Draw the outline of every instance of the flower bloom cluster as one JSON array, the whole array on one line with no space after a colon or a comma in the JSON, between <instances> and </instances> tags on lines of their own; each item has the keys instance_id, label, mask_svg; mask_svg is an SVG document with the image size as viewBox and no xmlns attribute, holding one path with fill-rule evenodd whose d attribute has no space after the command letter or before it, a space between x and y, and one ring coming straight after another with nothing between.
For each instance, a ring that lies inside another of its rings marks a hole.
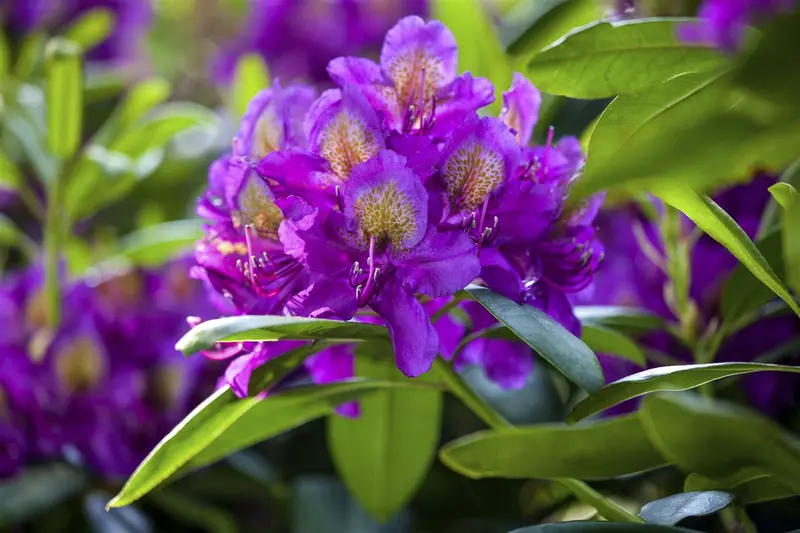
<instances>
[{"instance_id":1,"label":"flower bloom cluster","mask_svg":"<svg viewBox=\"0 0 800 533\"><path fill-rule=\"evenodd\" d=\"M772 17L777 13L788 13L795 7L795 0L704 0L698 12L700 22L684 24L679 29L679 37L684 41L690 43L707 43L715 46L726 53L734 53L739 50L743 40L748 26L755 22Z\"/></svg>"},{"instance_id":2,"label":"flower bloom cluster","mask_svg":"<svg viewBox=\"0 0 800 533\"><path fill-rule=\"evenodd\" d=\"M83 281L70 284L64 293L62 323L56 330L47 325L42 268L33 268L5 278L0 287L0 422L0 477L12 475L24 465L65 456L79 460L105 479L127 477L161 437L213 389L216 369L202 359L192 360L181 357L174 349L175 342L188 328L185 315L209 308L202 285L186 277L187 260L180 260L154 271L132 270L92 284Z\"/></svg>"},{"instance_id":3,"label":"flower bloom cluster","mask_svg":"<svg viewBox=\"0 0 800 533\"><path fill-rule=\"evenodd\" d=\"M666 282L664 250L657 220L646 219L637 209L624 209L598 215L597 222L601 236L608 235L609 258L589 289L571 298L578 304L623 305L647 309L671 320L675 318L664 292ZM720 318L720 299L725 282L738 263L734 256L704 233L692 246L690 257L690 297L697 309L696 326L701 329ZM800 320L792 316L777 316L760 320L731 336L723 343L714 360L718 362L751 361L797 337L800 333ZM713 199L733 217L751 239L756 237L764 210L770 197L768 187L776 181L773 176L759 175L752 182L722 191ZM791 404L796 383L790 375L766 372L743 377L744 387L752 403L766 412L775 414ZM666 334L648 336L647 345L688 363L692 362L691 354ZM608 380L615 380L641 370L625 360L600 354L600 360ZM781 362L800 362L800 353L787 353ZM696 228L687 218L684 225L684 233L688 235Z\"/></svg>"},{"instance_id":4,"label":"flower bloom cluster","mask_svg":"<svg viewBox=\"0 0 800 533\"><path fill-rule=\"evenodd\" d=\"M359 53L379 46L382 38L393 22L406 15L423 15L426 10L427 0L376 0L364 1L342 0L251 0L246 24L238 38L225 46L212 67L214 77L223 82L230 81L237 59L244 53L256 52L263 56L268 63L272 74L283 79L305 78L314 82L327 82L325 69L328 62L338 55Z\"/></svg>"},{"instance_id":5,"label":"flower bloom cluster","mask_svg":"<svg viewBox=\"0 0 800 533\"><path fill-rule=\"evenodd\" d=\"M387 33L378 63L355 56L331 60L327 72L338 87L319 94L305 85L274 86L256 95L243 119L232 154L219 159L210 168L208 190L199 202L198 213L208 221L205 237L196 245L194 276L206 281L223 312L230 314L270 314L350 320L354 318L385 324L391 336L398 368L412 378L428 371L438 353L448 356L467 327L448 318L432 324L431 317L452 295L477 281L517 302L542 309L577 334L580 330L566 295L587 287L604 254L592 224L603 197L567 209L565 202L572 182L579 176L585 160L577 138L564 137L555 145L551 128L545 146L528 145L539 114L540 94L523 75L515 74L499 117L478 115L479 110L494 100L494 88L488 80L458 73L457 47L453 36L443 24L413 16L402 19ZM242 355L232 362L227 375L234 388L244 394L250 370L281 351L278 343L209 354L215 358ZM352 358L345 348L319 354L307 362L313 377L321 382L352 375ZM491 322L484 314L467 306L475 329Z\"/></svg>"}]
</instances>

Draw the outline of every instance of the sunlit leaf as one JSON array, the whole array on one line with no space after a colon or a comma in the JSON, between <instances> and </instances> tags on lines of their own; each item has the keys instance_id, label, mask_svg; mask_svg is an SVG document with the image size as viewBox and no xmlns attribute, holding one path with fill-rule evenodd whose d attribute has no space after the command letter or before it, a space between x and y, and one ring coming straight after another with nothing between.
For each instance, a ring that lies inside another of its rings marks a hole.
<instances>
[{"instance_id":1,"label":"sunlit leaf","mask_svg":"<svg viewBox=\"0 0 800 533\"><path fill-rule=\"evenodd\" d=\"M154 266L161 264L186 250L190 250L195 242L203 235L202 225L199 220L184 220L167 222L148 227L125 236L120 242L120 255L136 264Z\"/></svg>"},{"instance_id":2,"label":"sunlit leaf","mask_svg":"<svg viewBox=\"0 0 800 533\"><path fill-rule=\"evenodd\" d=\"M268 68L262 56L254 53L242 55L237 62L234 75L233 88L233 105L238 118L243 116L247 109L249 103L256 94L270 85L270 76Z\"/></svg>"},{"instance_id":3,"label":"sunlit leaf","mask_svg":"<svg viewBox=\"0 0 800 533\"><path fill-rule=\"evenodd\" d=\"M65 39L57 38L48 42L46 54L46 81L47 137L49 150L59 157L70 158L80 146L81 136L83 104L82 99L82 68L80 50L77 44Z\"/></svg>"},{"instance_id":4,"label":"sunlit leaf","mask_svg":"<svg viewBox=\"0 0 800 533\"><path fill-rule=\"evenodd\" d=\"M77 44L84 51L89 50L104 41L111 33L114 29L116 18L114 11L109 8L101 7L97 7L87 11L74 21L66 31L64 35L67 39Z\"/></svg>"}]
</instances>

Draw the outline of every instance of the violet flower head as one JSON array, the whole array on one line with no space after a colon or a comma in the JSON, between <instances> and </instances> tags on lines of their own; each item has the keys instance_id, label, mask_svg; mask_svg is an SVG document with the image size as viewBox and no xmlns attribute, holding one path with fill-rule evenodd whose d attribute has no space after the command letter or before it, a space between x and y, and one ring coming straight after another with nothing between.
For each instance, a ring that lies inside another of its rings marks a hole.
<instances>
[{"instance_id":1,"label":"violet flower head","mask_svg":"<svg viewBox=\"0 0 800 533\"><path fill-rule=\"evenodd\" d=\"M384 34L394 22L403 16L413 14L422 15L426 10L426 0L377 0L363 1L341 0L249 0L249 12L241 36L225 46L212 67L214 78L223 83L230 82L238 58L245 53L258 53L265 58L273 75L282 79L302 79L309 82L327 82L325 68L330 60L338 56L365 52L379 46Z\"/></svg>"}]
</instances>

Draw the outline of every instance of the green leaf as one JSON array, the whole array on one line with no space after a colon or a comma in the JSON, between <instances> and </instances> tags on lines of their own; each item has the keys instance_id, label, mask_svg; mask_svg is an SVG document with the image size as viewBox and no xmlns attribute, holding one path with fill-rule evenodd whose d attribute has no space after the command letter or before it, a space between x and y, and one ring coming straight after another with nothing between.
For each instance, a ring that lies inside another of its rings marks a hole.
<instances>
[{"instance_id":1,"label":"green leaf","mask_svg":"<svg viewBox=\"0 0 800 533\"><path fill-rule=\"evenodd\" d=\"M723 378L756 372L769 371L793 373L800 373L800 367L758 363L710 363L712 364L678 365L653 368L628 376L609 384L597 392L575 405L566 419L570 422L578 421L632 398L656 392L688 390Z\"/></svg>"},{"instance_id":2,"label":"green leaf","mask_svg":"<svg viewBox=\"0 0 800 533\"><path fill-rule=\"evenodd\" d=\"M534 307L520 305L486 288L472 285L465 289L497 319L504 324L566 377L585 390L591 392L600 389L604 383L603 375L597 358L589 347L544 313Z\"/></svg>"},{"instance_id":3,"label":"green leaf","mask_svg":"<svg viewBox=\"0 0 800 533\"><path fill-rule=\"evenodd\" d=\"M776 198L784 209L781 217L782 223L781 233L782 237L783 259L787 276L787 282L796 294L800 294L800 239L798 239L798 231L800 231L800 196L792 186L786 183L780 183L770 187L770 191ZM778 198L779 194L783 199Z\"/></svg>"},{"instance_id":4,"label":"green leaf","mask_svg":"<svg viewBox=\"0 0 800 533\"><path fill-rule=\"evenodd\" d=\"M581 338L587 345L592 350L597 353L603 353L617 356L635 363L641 367L646 366L645 354L635 341L622 333L606 327L584 323L582 326L582 333Z\"/></svg>"},{"instance_id":5,"label":"green leaf","mask_svg":"<svg viewBox=\"0 0 800 533\"><path fill-rule=\"evenodd\" d=\"M718 69L726 59L713 48L687 44L679 40L675 27L688 19L637 19L629 21L597 22L575 30L533 57L524 72L540 90L553 94L584 99L594 99L638 92L658 85L680 76Z\"/></svg>"},{"instance_id":6,"label":"green leaf","mask_svg":"<svg viewBox=\"0 0 800 533\"><path fill-rule=\"evenodd\" d=\"M784 182L779 182L767 188L772 196L784 210L789 210L792 206L797 196L797 191L792 185Z\"/></svg>"},{"instance_id":7,"label":"green leaf","mask_svg":"<svg viewBox=\"0 0 800 533\"><path fill-rule=\"evenodd\" d=\"M8 40L4 31L0 31L0 85L4 84L9 78L11 62L11 58Z\"/></svg>"},{"instance_id":8,"label":"green leaf","mask_svg":"<svg viewBox=\"0 0 800 533\"><path fill-rule=\"evenodd\" d=\"M55 505L77 494L85 488L88 481L85 475L76 469L67 465L57 463L29 468L13 479L4 480L0 485L0 526L23 521L46 512Z\"/></svg>"},{"instance_id":9,"label":"green leaf","mask_svg":"<svg viewBox=\"0 0 800 533\"><path fill-rule=\"evenodd\" d=\"M779 229L779 221L780 209L773 197L764 210L757 235L759 240L775 230ZM781 175L780 180L784 183L791 185L796 189L800 188L800 159L796 159Z\"/></svg>"},{"instance_id":10,"label":"green leaf","mask_svg":"<svg viewBox=\"0 0 800 533\"><path fill-rule=\"evenodd\" d=\"M150 501L169 515L176 518L181 523L194 526L198 529L210 533L239 533L235 520L228 511L209 504L205 502L199 502L173 490L161 490L151 495Z\"/></svg>"},{"instance_id":11,"label":"green leaf","mask_svg":"<svg viewBox=\"0 0 800 533\"><path fill-rule=\"evenodd\" d=\"M142 81L131 88L116 111L119 115L118 131L124 131L133 126L155 107L163 103L169 96L172 90L168 81L162 78L155 77Z\"/></svg>"},{"instance_id":12,"label":"green leaf","mask_svg":"<svg viewBox=\"0 0 800 533\"><path fill-rule=\"evenodd\" d=\"M360 413L357 418L335 417L328 418L328 446L338 473L346 486L367 512L380 521L389 521L417 492L434 459L439 439L442 403L442 392L437 390L428 391L392 389L379 392L359 401ZM383 356L391 352L390 344L380 342L359 346L356 358L356 376L399 383L410 383L414 381L402 375L396 368L393 358L385 357L375 358L371 355Z\"/></svg>"},{"instance_id":13,"label":"green leaf","mask_svg":"<svg viewBox=\"0 0 800 533\"><path fill-rule=\"evenodd\" d=\"M501 95L510 85L513 71L508 58L494 28L492 21L479 0L462 0L455 2L448 0L433 0L430 5L431 17L444 23L454 35L458 46L459 72L470 72L475 76L484 77L490 80L495 88L496 100L485 109L487 115L496 115L500 110L502 102Z\"/></svg>"},{"instance_id":14,"label":"green leaf","mask_svg":"<svg viewBox=\"0 0 800 533\"><path fill-rule=\"evenodd\" d=\"M14 192L18 189L21 182L21 176L19 171L15 165L0 151L0 192Z\"/></svg>"},{"instance_id":15,"label":"green leaf","mask_svg":"<svg viewBox=\"0 0 800 533\"><path fill-rule=\"evenodd\" d=\"M644 333L662 329L667 325L664 319L648 310L639 308L620 306L576 306L573 311L582 324L594 325L632 333Z\"/></svg>"},{"instance_id":16,"label":"green leaf","mask_svg":"<svg viewBox=\"0 0 800 533\"><path fill-rule=\"evenodd\" d=\"M759 42L750 54L742 54L739 69L733 81L750 91L775 103L790 106L798 107L796 87L800 84L800 74L796 67L797 58L800 53L800 36L797 31L797 27L800 22L800 13L795 12L794 14L777 16L772 23L765 26L762 30Z\"/></svg>"},{"instance_id":17,"label":"green leaf","mask_svg":"<svg viewBox=\"0 0 800 533\"><path fill-rule=\"evenodd\" d=\"M708 197L699 195L687 186L681 185L669 186L665 184L652 190L660 199L684 213L688 217L703 231L726 248L761 281L789 305L788 306L800 317L800 308L759 250L737 223L720 207Z\"/></svg>"},{"instance_id":18,"label":"green leaf","mask_svg":"<svg viewBox=\"0 0 800 533\"><path fill-rule=\"evenodd\" d=\"M691 474L685 479L684 491L696 491L723 490L734 494L737 500L744 504L751 504L791 497L799 494L787 487L773 476L757 468L748 467L737 471L733 474L714 479L698 474Z\"/></svg>"},{"instance_id":19,"label":"green leaf","mask_svg":"<svg viewBox=\"0 0 800 533\"><path fill-rule=\"evenodd\" d=\"M47 42L47 35L41 31L37 31L29 33L23 37L20 45L16 63L14 69L14 77L21 80L25 80L31 76L40 64Z\"/></svg>"},{"instance_id":20,"label":"green leaf","mask_svg":"<svg viewBox=\"0 0 800 533\"><path fill-rule=\"evenodd\" d=\"M157 266L185 251L191 249L193 245L203 234L201 221L194 219L172 221L148 227L125 236L120 242L120 255L138 265Z\"/></svg>"},{"instance_id":21,"label":"green leaf","mask_svg":"<svg viewBox=\"0 0 800 533\"><path fill-rule=\"evenodd\" d=\"M381 326L360 322L281 316L235 316L206 321L191 330L177 342L176 349L187 355L211 348L216 342L257 341L333 339L340 341L349 341L357 342L363 340L389 338L386 329Z\"/></svg>"},{"instance_id":22,"label":"green leaf","mask_svg":"<svg viewBox=\"0 0 800 533\"><path fill-rule=\"evenodd\" d=\"M539 18L514 41L508 48L508 54L516 64L523 64L528 59L572 30L598 20L602 17L602 6L595 0L567 0L561 2Z\"/></svg>"},{"instance_id":23,"label":"green leaf","mask_svg":"<svg viewBox=\"0 0 800 533\"><path fill-rule=\"evenodd\" d=\"M109 8L98 7L90 10L81 15L66 31L64 37L78 45L85 52L96 46L106 39L114 29L116 18L115 13Z\"/></svg>"},{"instance_id":24,"label":"green leaf","mask_svg":"<svg viewBox=\"0 0 800 533\"><path fill-rule=\"evenodd\" d=\"M263 58L260 54L251 53L242 55L237 62L234 76L233 89L233 106L236 113L237 117L242 117L245 113L250 102L257 93L269 87L270 83L270 76L268 68Z\"/></svg>"},{"instance_id":25,"label":"green leaf","mask_svg":"<svg viewBox=\"0 0 800 533\"><path fill-rule=\"evenodd\" d=\"M775 293L751 273L743 263L739 263L724 284L721 299L721 314L726 325L735 324L751 315L775 298ZM783 278L785 269L782 258L782 244L780 231L776 230L760 239L756 244L759 251L771 266L779 278Z\"/></svg>"},{"instance_id":26,"label":"green leaf","mask_svg":"<svg viewBox=\"0 0 800 533\"><path fill-rule=\"evenodd\" d=\"M667 396L650 396L643 403L642 411L644 427L657 449L674 464L688 473L698 473L711 478L729 476L745 468L756 468L772 475L794 491L800 490L800 441L767 418L738 406L687 394Z\"/></svg>"},{"instance_id":27,"label":"green leaf","mask_svg":"<svg viewBox=\"0 0 800 533\"><path fill-rule=\"evenodd\" d=\"M80 145L82 128L82 88L83 82L82 64L79 45L62 38L55 38L48 43L46 53L46 87L47 133L48 147L53 154L65 159L72 157Z\"/></svg>"},{"instance_id":28,"label":"green leaf","mask_svg":"<svg viewBox=\"0 0 800 533\"><path fill-rule=\"evenodd\" d=\"M312 420L332 413L337 405L360 398L364 394L389 387L414 385L382 382L352 381L319 386L300 387L287 390L263 399L253 398L237 399L229 387L220 388L189 414L155 447L139 466L116 497L109 502L108 507L120 507L132 503L175 474L181 474L216 461L227 455Z\"/></svg>"},{"instance_id":29,"label":"green leaf","mask_svg":"<svg viewBox=\"0 0 800 533\"><path fill-rule=\"evenodd\" d=\"M633 414L572 426L549 424L516 427L507 430L481 431L446 444L440 451L440 458L445 465L462 475L474 479L491 477L512 478L539 478L554 479L568 477L589 480L607 479L652 469L665 465L666 461L652 446L637 415Z\"/></svg>"},{"instance_id":30,"label":"green leaf","mask_svg":"<svg viewBox=\"0 0 800 533\"><path fill-rule=\"evenodd\" d=\"M515 530L509 533L697 533L693 530L652 524L641 524L612 522L573 521L533 526Z\"/></svg>"},{"instance_id":31,"label":"green leaf","mask_svg":"<svg viewBox=\"0 0 800 533\"><path fill-rule=\"evenodd\" d=\"M673 526L685 518L712 514L723 509L732 503L735 495L720 491L702 491L700 492L689 492L672 495L661 499L650 502L644 505L639 515L648 523Z\"/></svg>"}]
</instances>

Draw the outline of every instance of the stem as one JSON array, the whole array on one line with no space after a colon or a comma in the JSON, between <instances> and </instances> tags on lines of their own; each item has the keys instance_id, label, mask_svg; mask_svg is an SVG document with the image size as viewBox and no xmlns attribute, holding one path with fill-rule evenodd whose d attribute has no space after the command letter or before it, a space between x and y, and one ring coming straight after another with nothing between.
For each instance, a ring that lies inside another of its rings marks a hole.
<instances>
[{"instance_id":1,"label":"stem","mask_svg":"<svg viewBox=\"0 0 800 533\"><path fill-rule=\"evenodd\" d=\"M46 208L46 214L44 240L45 262L45 287L47 302L47 317L49 326L53 328L57 327L61 318L61 295L59 283L59 266L61 239L63 229L64 219L62 211L64 182L69 172L63 172L56 176L49 186Z\"/></svg>"},{"instance_id":2,"label":"stem","mask_svg":"<svg viewBox=\"0 0 800 533\"><path fill-rule=\"evenodd\" d=\"M477 395L472 388L465 383L448 362L439 357L434 362L434 369L450 390L455 395L482 420L491 428L497 430L512 430L517 429ZM606 498L582 481L570 478L560 478L556 480L578 499L583 502L594 507L606 519L622 522L643 523L642 519L630 513Z\"/></svg>"}]
</instances>

